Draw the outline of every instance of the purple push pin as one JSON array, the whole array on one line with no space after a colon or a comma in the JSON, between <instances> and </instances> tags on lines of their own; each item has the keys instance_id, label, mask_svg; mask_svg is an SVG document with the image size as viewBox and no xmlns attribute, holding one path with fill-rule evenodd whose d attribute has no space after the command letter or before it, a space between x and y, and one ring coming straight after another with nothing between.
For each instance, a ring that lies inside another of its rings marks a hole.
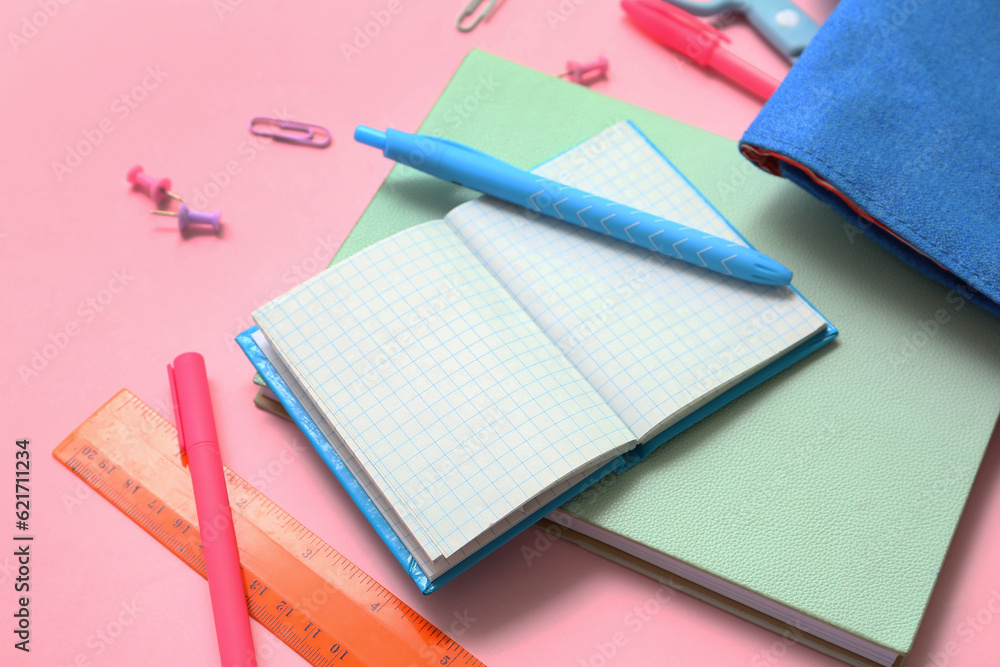
<instances>
[{"instance_id":1,"label":"purple push pin","mask_svg":"<svg viewBox=\"0 0 1000 667\"><path fill-rule=\"evenodd\" d=\"M170 191L171 183L170 178L164 178L156 180L144 173L141 165L135 165L128 172L126 177L128 182L132 185L133 190L142 192L148 196L159 206L163 204L168 198L172 198L182 202L181 197Z\"/></svg>"},{"instance_id":2,"label":"purple push pin","mask_svg":"<svg viewBox=\"0 0 1000 667\"><path fill-rule=\"evenodd\" d=\"M184 203L180 203L179 212L159 210L154 210L150 212L157 215L178 217L179 221L179 230L183 233L190 225L200 225L211 226L214 232L218 233L221 225L220 218L221 212L207 213L200 212L189 209Z\"/></svg>"},{"instance_id":3,"label":"purple push pin","mask_svg":"<svg viewBox=\"0 0 1000 667\"><path fill-rule=\"evenodd\" d=\"M608 59L602 55L597 60L587 63L580 63L571 60L566 63L567 71L559 75L559 77L567 77L572 81L581 85L588 86L601 79L606 78L609 64Z\"/></svg>"}]
</instances>

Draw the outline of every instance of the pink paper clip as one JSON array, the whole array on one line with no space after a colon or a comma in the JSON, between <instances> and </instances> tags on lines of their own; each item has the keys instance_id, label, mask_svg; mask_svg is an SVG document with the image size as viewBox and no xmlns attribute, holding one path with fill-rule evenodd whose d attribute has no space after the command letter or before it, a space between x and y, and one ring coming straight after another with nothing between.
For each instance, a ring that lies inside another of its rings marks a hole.
<instances>
[{"instance_id":1,"label":"pink paper clip","mask_svg":"<svg viewBox=\"0 0 1000 667\"><path fill-rule=\"evenodd\" d=\"M332 142L332 137L329 131L321 126L296 121L262 117L251 118L249 129L252 134L269 138L286 143L317 148L327 148Z\"/></svg>"}]
</instances>

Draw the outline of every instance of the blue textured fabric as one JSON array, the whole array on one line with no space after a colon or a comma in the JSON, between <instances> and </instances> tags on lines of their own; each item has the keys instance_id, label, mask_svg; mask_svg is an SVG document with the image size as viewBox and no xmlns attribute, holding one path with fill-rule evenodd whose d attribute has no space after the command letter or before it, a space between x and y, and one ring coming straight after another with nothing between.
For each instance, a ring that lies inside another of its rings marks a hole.
<instances>
[{"instance_id":1,"label":"blue textured fabric","mask_svg":"<svg viewBox=\"0 0 1000 667\"><path fill-rule=\"evenodd\" d=\"M904 243L857 213L840 197L793 164L764 157L756 162L785 176L835 208L843 216L899 258L1000 316L1000 0L842 0L780 87L743 136L740 147L752 159L756 149L776 154L813 172L865 212L908 243Z\"/></svg>"}]
</instances>

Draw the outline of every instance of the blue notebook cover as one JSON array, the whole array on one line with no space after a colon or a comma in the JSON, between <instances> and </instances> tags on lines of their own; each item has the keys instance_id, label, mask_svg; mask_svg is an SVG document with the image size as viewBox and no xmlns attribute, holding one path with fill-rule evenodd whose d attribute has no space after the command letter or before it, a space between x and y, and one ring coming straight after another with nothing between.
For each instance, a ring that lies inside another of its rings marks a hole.
<instances>
[{"instance_id":1,"label":"blue notebook cover","mask_svg":"<svg viewBox=\"0 0 1000 667\"><path fill-rule=\"evenodd\" d=\"M643 460L648 454L671 438L782 370L796 363L832 340L838 331L828 321L826 330L814 336L677 422L647 443L640 445L610 461L598 470L549 502L510 529L432 581L408 551L389 523L340 457L253 338L257 328L252 327L237 336L237 341L269 387L337 478L396 558L424 594L431 593L460 574L540 519L607 475L620 473ZM668 164L668 159L650 142L646 140Z\"/></svg>"}]
</instances>

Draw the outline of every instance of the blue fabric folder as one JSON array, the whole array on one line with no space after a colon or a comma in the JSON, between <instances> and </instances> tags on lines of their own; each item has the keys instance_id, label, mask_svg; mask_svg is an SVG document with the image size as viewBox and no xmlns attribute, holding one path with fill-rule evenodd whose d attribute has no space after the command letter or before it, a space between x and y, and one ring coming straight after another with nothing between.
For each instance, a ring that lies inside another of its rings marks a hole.
<instances>
[{"instance_id":1,"label":"blue fabric folder","mask_svg":"<svg viewBox=\"0 0 1000 667\"><path fill-rule=\"evenodd\" d=\"M1000 4L994 0L935 1L931 0L842 0L780 87L743 136L740 150L761 167L791 180L830 205L857 228L844 226L848 235L864 232L905 262L1000 316L1000 83Z\"/></svg>"}]
</instances>

